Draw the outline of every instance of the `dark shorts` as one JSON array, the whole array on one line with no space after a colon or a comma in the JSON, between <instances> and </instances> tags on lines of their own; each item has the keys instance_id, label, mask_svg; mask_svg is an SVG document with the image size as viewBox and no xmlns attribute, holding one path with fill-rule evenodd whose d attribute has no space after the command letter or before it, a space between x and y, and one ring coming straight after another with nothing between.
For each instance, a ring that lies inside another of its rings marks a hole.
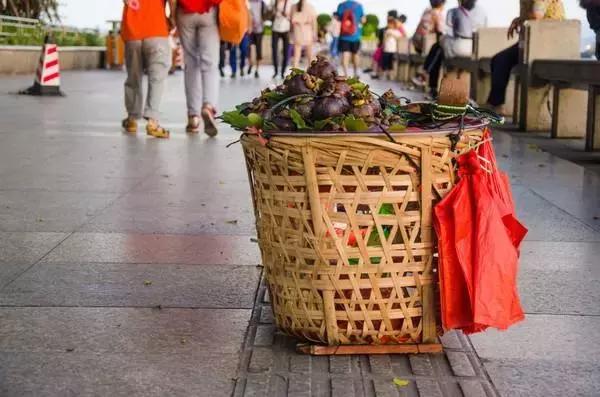
<instances>
[{"instance_id":1,"label":"dark shorts","mask_svg":"<svg viewBox=\"0 0 600 397\"><path fill-rule=\"evenodd\" d=\"M256 55L257 61L261 61L262 59L262 49L263 33L251 33L250 36L250 44L255 46L256 48Z\"/></svg>"},{"instance_id":2,"label":"dark shorts","mask_svg":"<svg viewBox=\"0 0 600 397\"><path fill-rule=\"evenodd\" d=\"M382 62L381 66L383 71L389 71L393 70L395 55L395 53L392 53L384 52L382 58Z\"/></svg>"},{"instance_id":3,"label":"dark shorts","mask_svg":"<svg viewBox=\"0 0 600 397\"><path fill-rule=\"evenodd\" d=\"M360 45L361 45L360 41L349 41L342 39L339 40L338 49L340 53L348 52L352 52L350 53L355 54L360 50Z\"/></svg>"}]
</instances>

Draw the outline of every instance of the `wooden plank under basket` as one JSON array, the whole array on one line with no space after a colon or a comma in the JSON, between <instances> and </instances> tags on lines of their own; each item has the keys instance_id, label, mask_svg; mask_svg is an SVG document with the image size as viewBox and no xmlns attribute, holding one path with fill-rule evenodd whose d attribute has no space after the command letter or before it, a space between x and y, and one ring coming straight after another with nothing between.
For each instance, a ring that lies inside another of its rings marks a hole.
<instances>
[{"instance_id":1,"label":"wooden plank under basket","mask_svg":"<svg viewBox=\"0 0 600 397\"><path fill-rule=\"evenodd\" d=\"M432 221L432 207L451 190L455 181L453 159L469 139L481 139L485 125L466 131L454 152L448 134L396 134L394 143L385 137L363 134L327 135L273 135L265 147L255 135L243 135L242 140L252 190L259 244L276 323L280 330L305 342L334 346L351 345L374 345L406 345L395 350L426 351L439 350L438 337L441 331L438 314L435 244ZM338 352L347 350L312 346L312 354L349 354Z\"/></svg>"}]
</instances>

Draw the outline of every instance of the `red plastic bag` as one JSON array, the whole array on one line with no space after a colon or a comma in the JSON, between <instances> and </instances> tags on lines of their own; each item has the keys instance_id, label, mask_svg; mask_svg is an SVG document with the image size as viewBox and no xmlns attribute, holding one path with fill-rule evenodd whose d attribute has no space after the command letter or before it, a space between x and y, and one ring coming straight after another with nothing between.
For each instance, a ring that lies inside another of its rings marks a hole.
<instances>
[{"instance_id":1,"label":"red plastic bag","mask_svg":"<svg viewBox=\"0 0 600 397\"><path fill-rule=\"evenodd\" d=\"M507 176L497 169L492 147L488 140L478 148L458 158L460 180L453 190L434 208L434 226L438 236L442 321L445 329L460 329L467 333L480 332L489 327L505 329L524 318L516 287L518 267L519 246L527 231L514 215L514 207Z\"/></svg>"}]
</instances>

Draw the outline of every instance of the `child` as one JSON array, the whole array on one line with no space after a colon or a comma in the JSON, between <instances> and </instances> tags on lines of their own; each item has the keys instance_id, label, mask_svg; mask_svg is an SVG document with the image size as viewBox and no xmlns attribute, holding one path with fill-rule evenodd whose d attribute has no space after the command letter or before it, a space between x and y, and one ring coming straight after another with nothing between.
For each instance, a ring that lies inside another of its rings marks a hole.
<instances>
[{"instance_id":1,"label":"child","mask_svg":"<svg viewBox=\"0 0 600 397\"><path fill-rule=\"evenodd\" d=\"M167 19L166 6L166 0L148 0L141 2L137 0L128 0L124 2L121 34L125 43L125 52L127 72L127 79L125 83L125 103L128 117L122 121L122 127L129 133L136 133L138 128L137 120L143 117L147 122L146 130L148 135L159 138L169 138L169 131L160 126L158 120L160 104L164 88L164 84L169 72L171 60L171 50L169 44L169 32L171 27L175 26L174 19ZM145 101L142 84L145 69L148 74L148 89ZM169 0L170 9L175 10L174 0Z\"/></svg>"},{"instance_id":2,"label":"child","mask_svg":"<svg viewBox=\"0 0 600 397\"><path fill-rule=\"evenodd\" d=\"M391 74L393 70L395 57L399 50L399 39L403 37L403 32L398 28L401 26L401 22L396 18L397 14L391 11L388 15L388 21L387 26L384 32L383 45L382 66L382 70L385 76L389 81L392 77Z\"/></svg>"}]
</instances>

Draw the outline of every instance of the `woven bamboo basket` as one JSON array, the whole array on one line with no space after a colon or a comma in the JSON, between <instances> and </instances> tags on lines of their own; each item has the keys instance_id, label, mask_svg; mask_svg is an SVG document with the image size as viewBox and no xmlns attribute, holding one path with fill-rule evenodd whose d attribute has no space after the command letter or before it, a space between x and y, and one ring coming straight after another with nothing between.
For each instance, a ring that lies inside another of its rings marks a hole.
<instances>
[{"instance_id":1,"label":"woven bamboo basket","mask_svg":"<svg viewBox=\"0 0 600 397\"><path fill-rule=\"evenodd\" d=\"M242 140L252 190L259 244L276 323L280 330L304 341L335 345L362 344L420 344L437 343L439 332L435 245L432 224L432 206L451 190L455 181L453 158L472 141L480 140L486 125L476 125L466 130L454 148L448 131L395 134L393 142L380 134L273 134L267 146L255 135L243 135Z\"/></svg>"}]
</instances>

